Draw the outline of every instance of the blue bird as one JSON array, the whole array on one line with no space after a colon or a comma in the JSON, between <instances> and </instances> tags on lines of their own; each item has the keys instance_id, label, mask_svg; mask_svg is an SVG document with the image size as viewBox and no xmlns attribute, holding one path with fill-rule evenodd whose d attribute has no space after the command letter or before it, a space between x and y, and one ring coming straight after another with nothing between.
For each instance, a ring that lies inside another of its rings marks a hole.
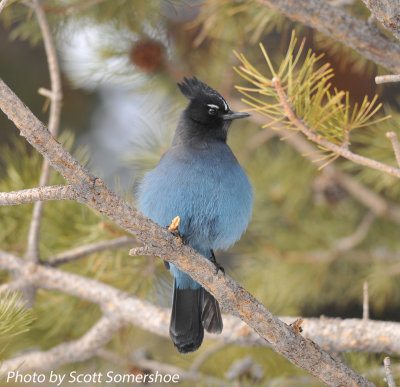
<instances>
[{"instance_id":1,"label":"blue bird","mask_svg":"<svg viewBox=\"0 0 400 387\"><path fill-rule=\"evenodd\" d=\"M145 175L138 189L138 207L143 214L162 226L168 226L176 215L180 217L179 231L183 241L205 257L212 260L218 269L222 268L215 261L214 251L229 248L238 240L247 228L252 213L253 195L251 183L226 142L228 130L233 120L249 116L249 114L232 112L224 98L216 91L196 78L192 77L177 85L189 102L180 117L170 149L163 155L156 167ZM171 339L180 353L187 353L197 350L203 341L204 329L212 333L221 333L223 325L219 305L215 298L188 275L180 271L174 265L164 262L174 277L174 286L171 317L169 330Z\"/></svg>"}]
</instances>

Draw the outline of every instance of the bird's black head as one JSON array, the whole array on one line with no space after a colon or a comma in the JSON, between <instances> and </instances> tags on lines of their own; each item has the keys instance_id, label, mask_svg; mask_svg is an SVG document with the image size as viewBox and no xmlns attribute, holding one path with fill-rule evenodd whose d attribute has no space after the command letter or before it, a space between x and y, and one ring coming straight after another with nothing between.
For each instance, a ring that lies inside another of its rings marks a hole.
<instances>
[{"instance_id":1,"label":"bird's black head","mask_svg":"<svg viewBox=\"0 0 400 387\"><path fill-rule=\"evenodd\" d=\"M183 82L177 84L183 95L190 101L183 113L183 121L178 128L181 137L196 139L214 139L226 141L227 133L229 127L232 120L240 118L248 117L249 113L235 113L231 111L226 101L219 93L203 82L194 77L188 79L185 77Z\"/></svg>"}]
</instances>

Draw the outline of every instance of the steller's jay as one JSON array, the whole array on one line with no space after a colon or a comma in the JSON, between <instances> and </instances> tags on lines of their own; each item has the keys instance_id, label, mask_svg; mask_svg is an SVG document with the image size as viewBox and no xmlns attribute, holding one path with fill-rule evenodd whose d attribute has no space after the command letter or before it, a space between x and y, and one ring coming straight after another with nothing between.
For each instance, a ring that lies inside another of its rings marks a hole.
<instances>
[{"instance_id":1,"label":"steller's jay","mask_svg":"<svg viewBox=\"0 0 400 387\"><path fill-rule=\"evenodd\" d=\"M226 249L235 243L246 229L252 213L253 196L251 183L226 142L228 129L232 120L249 116L249 114L232 112L223 97L213 89L193 76L177 85L189 102L180 117L170 149L164 154L155 168L146 174L138 189L138 207L143 214L162 226L168 226L176 215L180 217L179 231L183 241L201 254L213 261L217 268L221 268L215 261L214 250ZM188 275L180 271L174 266L165 262L166 266L174 276L174 287L169 335L180 353L187 353L197 350L203 341L204 328L210 333L220 333L222 329L222 319L218 303L213 296L204 289Z\"/></svg>"}]
</instances>

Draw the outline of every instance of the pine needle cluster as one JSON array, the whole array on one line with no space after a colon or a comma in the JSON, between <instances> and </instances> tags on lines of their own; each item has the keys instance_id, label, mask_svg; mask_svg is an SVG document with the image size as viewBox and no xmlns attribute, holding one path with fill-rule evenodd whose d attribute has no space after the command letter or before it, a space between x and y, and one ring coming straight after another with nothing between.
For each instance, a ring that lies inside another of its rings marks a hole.
<instances>
[{"instance_id":1,"label":"pine needle cluster","mask_svg":"<svg viewBox=\"0 0 400 387\"><path fill-rule=\"evenodd\" d=\"M300 119L314 132L334 144L345 147L349 145L350 132L356 129L376 124L390 117L375 117L383 104L377 102L378 97L376 94L370 101L367 95L359 106L357 103L351 105L349 92L340 91L333 87L329 81L334 75L329 63L317 66L323 55L316 55L311 49L303 55L305 40L303 40L297 49L297 39L293 31L287 52L278 69L276 69L262 44L260 46L269 72L265 75L256 69L246 58L243 54L236 54L242 65L235 69L239 75L253 85L253 87L237 86L238 90L247 97L242 100L255 111L267 117L269 122L263 126L264 128L298 130L295 124L291 121L283 108L281 99L274 81L278 82L295 114ZM314 161L327 160L323 167L336 159L339 155L320 146L321 158Z\"/></svg>"},{"instance_id":2,"label":"pine needle cluster","mask_svg":"<svg viewBox=\"0 0 400 387\"><path fill-rule=\"evenodd\" d=\"M21 293L15 292L7 291L0 294L0 339L9 338L23 333L29 330L29 326L34 319L32 312L26 308L26 301L23 301Z\"/></svg>"}]
</instances>

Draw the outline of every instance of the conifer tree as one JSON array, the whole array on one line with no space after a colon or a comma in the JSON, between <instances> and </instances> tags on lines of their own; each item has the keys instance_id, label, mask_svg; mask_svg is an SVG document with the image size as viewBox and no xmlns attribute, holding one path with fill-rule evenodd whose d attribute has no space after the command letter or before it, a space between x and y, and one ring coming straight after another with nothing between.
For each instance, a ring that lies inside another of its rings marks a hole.
<instances>
[{"instance_id":1,"label":"conifer tree","mask_svg":"<svg viewBox=\"0 0 400 387\"><path fill-rule=\"evenodd\" d=\"M52 0L0 1L0 19L7 42L0 41L1 70L0 107L5 114L0 118L0 277L0 375L19 368L23 372L91 373L112 371L121 374L178 373L185 384L224 385L355 385L383 385L384 356L391 353L394 377L398 379L400 282L398 274L400 206L399 92L388 80L397 82L400 69L399 21L395 14L395 1L355 1L209 0L189 5L184 1L147 1L77 0L62 2ZM168 146L182 103L174 83L193 74L222 92L234 110L244 109L253 115L247 124L230 129L229 143L255 185L255 211L247 233L235 247L218 255L229 275L210 281L209 266L166 231L143 219L134 208L134 194L123 186L135 186L145 171L153 167ZM89 116L98 100L96 92L106 84L138 85L138 78L143 82L136 93L149 94L143 107L151 106L154 90L167 97L172 122L161 122L161 133L150 132L144 123L132 123L144 133L120 159L130 171L130 180L124 185L115 184L118 197L104 185L102 171L93 171L89 162L93 149L75 145L86 120L76 116ZM171 280L158 257L172 260L214 293L227 313L222 337L209 336L200 352L182 358L166 338L169 300L165 296ZM62 50L74 31L89 27L99 36L86 51L91 67L85 73L72 72ZM42 67L48 69L50 81L40 75L40 85L24 81L33 78L35 51L40 49ZM16 75L17 64L7 65L18 52L27 66ZM321 355L317 366L310 366L317 353ZM275 315L285 316L285 324L275 319ZM255 311L265 318L258 324ZM20 103L20 99L33 111L33 115ZM46 132L37 117L48 125ZM234 306L233 294L240 298Z\"/></svg>"}]
</instances>

